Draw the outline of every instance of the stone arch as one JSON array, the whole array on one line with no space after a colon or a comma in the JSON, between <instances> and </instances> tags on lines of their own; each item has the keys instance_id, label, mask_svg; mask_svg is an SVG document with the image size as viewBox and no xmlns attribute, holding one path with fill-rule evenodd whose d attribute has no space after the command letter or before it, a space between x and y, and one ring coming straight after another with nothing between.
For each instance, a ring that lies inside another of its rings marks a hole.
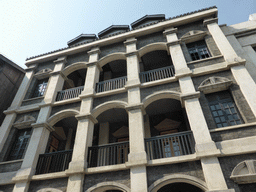
<instances>
[{"instance_id":1,"label":"stone arch","mask_svg":"<svg viewBox=\"0 0 256 192\"><path fill-rule=\"evenodd\" d=\"M64 192L62 190L51 188L44 188L37 191L38 192Z\"/></svg>"},{"instance_id":2,"label":"stone arch","mask_svg":"<svg viewBox=\"0 0 256 192\"><path fill-rule=\"evenodd\" d=\"M119 190L123 192L130 192L130 189L126 186L122 184L115 182L101 182L103 183L99 183L91 187L84 192L101 192L107 190Z\"/></svg>"},{"instance_id":3,"label":"stone arch","mask_svg":"<svg viewBox=\"0 0 256 192\"><path fill-rule=\"evenodd\" d=\"M52 126L59 121L65 118L73 116L79 115L79 111L72 109L65 109L67 110L63 110L58 112L50 117L47 122L48 122L49 125Z\"/></svg>"},{"instance_id":4,"label":"stone arch","mask_svg":"<svg viewBox=\"0 0 256 192\"><path fill-rule=\"evenodd\" d=\"M102 104L101 104L93 109L92 111L92 115L96 118L102 113L107 110L109 109L116 108L125 108L127 107L127 103L123 101L108 101L110 102L106 102Z\"/></svg>"},{"instance_id":5,"label":"stone arch","mask_svg":"<svg viewBox=\"0 0 256 192\"><path fill-rule=\"evenodd\" d=\"M168 49L166 43L162 43L164 42L160 43L152 43L143 47L138 50L139 56L141 57L147 53L154 51L161 50L167 51L168 53Z\"/></svg>"},{"instance_id":6,"label":"stone arch","mask_svg":"<svg viewBox=\"0 0 256 192\"><path fill-rule=\"evenodd\" d=\"M197 41L204 39L204 38L207 34L207 32L206 31L198 30L192 30L188 32L181 37L181 40L186 43L189 43Z\"/></svg>"},{"instance_id":7,"label":"stone arch","mask_svg":"<svg viewBox=\"0 0 256 192\"><path fill-rule=\"evenodd\" d=\"M75 63L70 65L63 69L62 73L66 76L67 76L73 72L80 69L87 68L87 66L88 62L77 62Z\"/></svg>"},{"instance_id":8,"label":"stone arch","mask_svg":"<svg viewBox=\"0 0 256 192\"><path fill-rule=\"evenodd\" d=\"M98 61L99 66L102 67L106 64L112 61L119 60L126 60L126 58L125 53L113 53L111 54L110 54L106 56L105 56Z\"/></svg>"},{"instance_id":9,"label":"stone arch","mask_svg":"<svg viewBox=\"0 0 256 192\"><path fill-rule=\"evenodd\" d=\"M195 186L203 190L203 191L207 191L208 189L206 183L200 179L197 178L192 176L181 174L172 174L174 175L169 175L164 177L160 179L159 179L152 184L150 186L148 190L150 192L156 192L161 188L166 185L174 183L187 183Z\"/></svg>"},{"instance_id":10,"label":"stone arch","mask_svg":"<svg viewBox=\"0 0 256 192\"><path fill-rule=\"evenodd\" d=\"M171 99L180 100L181 94L180 92L170 91L158 91L160 92L156 92L150 95L149 95L142 100L142 104L143 103L145 108L150 104L154 102L155 101L162 99L171 98Z\"/></svg>"}]
</instances>

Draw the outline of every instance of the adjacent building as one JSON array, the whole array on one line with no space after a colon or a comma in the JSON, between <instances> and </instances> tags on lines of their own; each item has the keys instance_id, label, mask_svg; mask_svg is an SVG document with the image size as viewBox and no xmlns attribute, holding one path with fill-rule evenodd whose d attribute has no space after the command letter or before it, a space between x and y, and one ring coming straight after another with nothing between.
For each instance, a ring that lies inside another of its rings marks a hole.
<instances>
[{"instance_id":1,"label":"adjacent building","mask_svg":"<svg viewBox=\"0 0 256 192\"><path fill-rule=\"evenodd\" d=\"M247 192L256 190L256 97L255 70L256 20L253 14L248 22L230 26L218 25L218 11L216 7L208 8L166 19L164 14L147 15L128 25L113 25L97 34L82 34L68 42L68 47L27 59L25 77L11 106L5 112L6 116L0 130L0 190L5 191L23 192L27 191L46 192L167 192L189 191L198 192Z\"/></svg>"}]
</instances>

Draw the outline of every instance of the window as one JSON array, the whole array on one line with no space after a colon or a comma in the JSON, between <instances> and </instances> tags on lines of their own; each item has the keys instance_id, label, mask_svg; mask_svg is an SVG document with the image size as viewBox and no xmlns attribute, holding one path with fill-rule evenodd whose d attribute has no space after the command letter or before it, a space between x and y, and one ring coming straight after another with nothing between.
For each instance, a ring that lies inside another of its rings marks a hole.
<instances>
[{"instance_id":1,"label":"window","mask_svg":"<svg viewBox=\"0 0 256 192\"><path fill-rule=\"evenodd\" d=\"M212 115L217 127L223 127L235 125L242 124L242 120L235 104L229 92L227 91L222 91L224 92L220 92L207 95L206 96L209 102L209 105Z\"/></svg>"},{"instance_id":2,"label":"window","mask_svg":"<svg viewBox=\"0 0 256 192\"><path fill-rule=\"evenodd\" d=\"M33 98L35 97L39 97L43 96L45 92L47 87L48 79L41 79L43 80L38 80L38 81L35 88L33 96Z\"/></svg>"},{"instance_id":3,"label":"window","mask_svg":"<svg viewBox=\"0 0 256 192\"><path fill-rule=\"evenodd\" d=\"M208 58L211 56L206 44L204 40L200 40L202 41L199 41L187 44L187 47L192 59L192 61Z\"/></svg>"},{"instance_id":4,"label":"window","mask_svg":"<svg viewBox=\"0 0 256 192\"><path fill-rule=\"evenodd\" d=\"M30 137L31 133L31 129L22 129L24 130L19 130L17 134L16 138L9 155L8 160L13 160L22 159L25 153Z\"/></svg>"}]
</instances>

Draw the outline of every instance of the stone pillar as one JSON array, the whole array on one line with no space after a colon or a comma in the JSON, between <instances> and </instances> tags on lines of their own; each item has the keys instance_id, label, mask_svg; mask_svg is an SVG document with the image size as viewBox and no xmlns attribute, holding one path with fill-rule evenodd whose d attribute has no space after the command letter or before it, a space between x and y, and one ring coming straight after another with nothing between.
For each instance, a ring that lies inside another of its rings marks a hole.
<instances>
[{"instance_id":1,"label":"stone pillar","mask_svg":"<svg viewBox=\"0 0 256 192\"><path fill-rule=\"evenodd\" d=\"M61 57L54 61L55 65L54 69L49 80L46 92L44 98L44 102L47 103L52 103L55 101L58 91L61 91L64 83L64 79L61 74L61 72L65 65L66 61L66 57Z\"/></svg>"},{"instance_id":2,"label":"stone pillar","mask_svg":"<svg viewBox=\"0 0 256 192\"><path fill-rule=\"evenodd\" d=\"M109 142L109 123L107 122L105 123L100 123L99 132L99 140L98 145L102 145L110 143Z\"/></svg>"},{"instance_id":3,"label":"stone pillar","mask_svg":"<svg viewBox=\"0 0 256 192\"><path fill-rule=\"evenodd\" d=\"M256 85L244 65L246 61L237 56L236 52L234 50L226 37L220 28L217 23L217 18L212 18L214 19L208 19L204 21L204 25L206 25L213 38L224 57L227 63L227 66L231 68L232 73L242 92L246 99L254 114L256 116Z\"/></svg>"},{"instance_id":4,"label":"stone pillar","mask_svg":"<svg viewBox=\"0 0 256 192\"><path fill-rule=\"evenodd\" d=\"M201 158L201 162L203 170L207 185L210 190L227 190L227 186L217 157L220 153L212 139L205 119L198 99L201 93L195 91L194 85L191 78L191 72L187 65L180 45L180 41L176 35L177 29L172 28L164 31L164 33L167 39L169 49L175 69L175 76L179 78L179 82L182 94L181 100L183 105L185 107L190 125L192 131L195 139L196 144L195 148L197 156ZM212 168L216 171L211 171ZM197 120L200 119L200 121Z\"/></svg>"},{"instance_id":5,"label":"stone pillar","mask_svg":"<svg viewBox=\"0 0 256 192\"><path fill-rule=\"evenodd\" d=\"M84 175L85 168L87 168L87 161L88 149L92 144L94 125L97 121L91 114L93 103L93 98L96 82L98 82L99 76L99 68L97 63L99 56L100 51L99 48L94 48L87 53L90 55L89 60L89 64L87 69L87 73L85 83L84 90L80 96L81 100L80 114L77 116L78 122L75 141L72 158L72 160L69 165L69 169L65 171L69 176L67 188L67 192L82 192L83 187Z\"/></svg>"},{"instance_id":6,"label":"stone pillar","mask_svg":"<svg viewBox=\"0 0 256 192\"><path fill-rule=\"evenodd\" d=\"M13 123L14 123L16 116L15 110L20 107L23 100L29 87L33 77L34 71L37 65L32 65L32 66L27 69L26 68L26 73L21 84L13 101L11 105L6 112L5 111L6 116L1 126L0 131L0 151L2 151L4 145L9 134Z\"/></svg>"},{"instance_id":7,"label":"stone pillar","mask_svg":"<svg viewBox=\"0 0 256 192\"><path fill-rule=\"evenodd\" d=\"M35 174L39 154L44 153L46 148L50 133L53 129L53 128L46 123L45 123L47 120L51 111L51 107L49 106L45 106L41 108L36 124L32 124L33 129L31 137L25 154L23 162L15 177L12 179L15 183L14 189L13 192L26 192L28 189L31 176Z\"/></svg>"},{"instance_id":8,"label":"stone pillar","mask_svg":"<svg viewBox=\"0 0 256 192\"><path fill-rule=\"evenodd\" d=\"M126 89L128 90L128 105L127 109L129 118L129 138L130 152L128 156L128 161L126 164L132 168L130 168L131 186L131 192L143 192L147 191L147 177L146 172L147 156L145 151L144 136L144 131L143 106L141 105L140 90L140 86L139 73L140 68L139 61L136 48L136 38L131 38L124 42L126 46L127 68L127 73L128 81L126 85Z\"/></svg>"}]
</instances>

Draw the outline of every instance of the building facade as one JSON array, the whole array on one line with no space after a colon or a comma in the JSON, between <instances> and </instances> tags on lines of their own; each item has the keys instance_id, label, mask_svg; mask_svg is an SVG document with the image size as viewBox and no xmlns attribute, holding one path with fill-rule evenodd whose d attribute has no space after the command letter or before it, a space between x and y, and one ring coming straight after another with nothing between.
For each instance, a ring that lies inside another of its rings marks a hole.
<instances>
[{"instance_id":1,"label":"building facade","mask_svg":"<svg viewBox=\"0 0 256 192\"><path fill-rule=\"evenodd\" d=\"M6 110L11 104L17 92L20 85L25 74L25 72L23 69L3 55L1 53L0 55L0 125L1 125L5 117L4 110Z\"/></svg>"},{"instance_id":2,"label":"building facade","mask_svg":"<svg viewBox=\"0 0 256 192\"><path fill-rule=\"evenodd\" d=\"M5 111L6 117L1 127L0 142L1 157L0 170L0 190L19 192L31 191L42 192L58 192L62 191L73 192L156 192L177 191L209 192L256 191L256 153L256 86L252 71L247 71L256 67L254 58L256 54L253 50L256 30L255 19L252 15L248 29L242 24L232 26L218 25L218 11L216 7L204 9L167 19L162 15L147 15L129 25L114 25L100 32L97 36L93 34L83 34L68 42L69 47L27 59L26 75L10 108Z\"/></svg>"}]
</instances>

